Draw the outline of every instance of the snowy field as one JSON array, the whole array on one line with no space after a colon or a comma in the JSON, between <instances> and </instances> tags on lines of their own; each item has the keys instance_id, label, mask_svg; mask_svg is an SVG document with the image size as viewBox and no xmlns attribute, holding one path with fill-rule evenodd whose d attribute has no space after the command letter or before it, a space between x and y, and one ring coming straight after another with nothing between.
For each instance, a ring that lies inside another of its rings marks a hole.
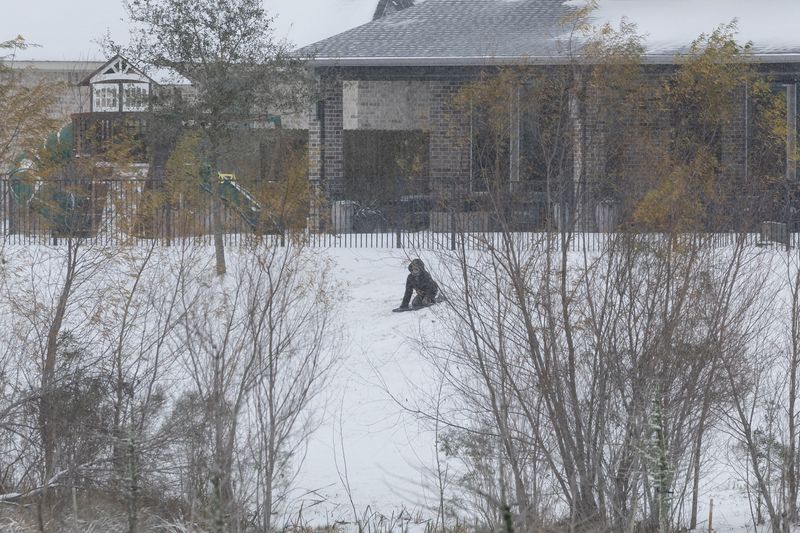
<instances>
[{"instance_id":1,"label":"snowy field","mask_svg":"<svg viewBox=\"0 0 800 533\"><path fill-rule=\"evenodd\" d=\"M316 518L331 518L351 522L354 513L375 512L390 517L402 510L414 517L429 518L436 513L437 498L432 488L436 456L435 435L429 424L421 423L401 403L415 404L414 395L435 394L436 386L429 363L420 351L420 340L436 334L446 309L434 307L413 313L391 313L402 297L409 254L403 250L357 249L330 249L323 252L333 261L335 274L347 287L341 296L347 301L343 320L347 334L346 361L336 378L323 425L314 436L298 486L321 497L308 496L308 503L321 502L313 510ZM706 531L709 502L713 499L713 530L720 532L739 532L754 531L744 484L733 468L725 466L732 452L726 442L714 444L709 454L719 465L716 472L703 480L704 493L700 500L700 523L697 531ZM437 270L436 254L421 252L421 256L435 277ZM352 505L345 487L349 479ZM346 480L343 471L343 453L346 460Z\"/></svg>"},{"instance_id":2,"label":"snowy field","mask_svg":"<svg viewBox=\"0 0 800 533\"><path fill-rule=\"evenodd\" d=\"M436 392L435 372L421 349L422 340L441 339L444 305L409 313L392 313L402 298L410 252L396 249L335 249L313 249L318 259L328 262L330 275L340 287L337 295L341 358L325 395L317 399L316 411L319 425L307 446L306 454L294 486L290 511L309 524L352 523L384 516L388 526L417 524L421 527L435 516L438 498L435 492L436 436L430 423L419 420L413 411L415 406ZM708 455L716 465L704 479L699 514L702 520L697 531L706 531L709 503L713 498L713 530L721 532L753 531L750 506L743 489L744 482L730 458L733 452L727 442L717 442L712 445ZM29 256L31 252L17 245L4 247L7 268ZM41 270L44 278L52 276L53 263L43 259L53 250L42 246L38 253L41 262L26 267ZM435 278L439 264L434 252L419 252ZM234 250L229 256L232 264L237 260Z\"/></svg>"},{"instance_id":3,"label":"snowy field","mask_svg":"<svg viewBox=\"0 0 800 533\"><path fill-rule=\"evenodd\" d=\"M430 472L435 456L435 437L432 431L417 422L401 404L423 392L430 380L431 370L419 350L418 338L436 333L438 321L436 307L411 313L393 313L403 296L409 258L401 251L370 249L340 249L324 251L332 261L333 274L342 284L342 322L344 329L343 361L334 381L326 404L323 424L313 437L298 485L300 492L309 492L304 513L307 517L352 521L354 512L360 515L373 511L390 516L403 511L414 516L428 516L436 505L435 497L428 494L426 488L432 481Z\"/></svg>"}]
</instances>

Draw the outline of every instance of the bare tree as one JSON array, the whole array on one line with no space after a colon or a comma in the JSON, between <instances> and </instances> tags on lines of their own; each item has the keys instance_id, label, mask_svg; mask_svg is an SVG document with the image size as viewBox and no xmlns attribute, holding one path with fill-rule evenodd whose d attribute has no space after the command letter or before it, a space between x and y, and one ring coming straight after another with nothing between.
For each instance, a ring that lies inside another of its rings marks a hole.
<instances>
[{"instance_id":1,"label":"bare tree","mask_svg":"<svg viewBox=\"0 0 800 533\"><path fill-rule=\"evenodd\" d=\"M744 370L733 366L744 360L742 348L756 339L764 322L759 299L764 293L758 267L763 252L746 247L742 238L732 250L720 255L706 238L656 239L626 234L611 239L604 251L594 254L553 254L546 238L533 247L509 234L483 252L473 252L464 247L442 258L449 328L456 344L433 351L451 393L447 421L455 428L448 443L452 455L468 463L465 481L491 508L509 504L522 528L561 519L575 528L607 527L627 531L643 520L662 531L678 520L676 503L690 490L695 498L705 436L715 425L715 415L736 398L731 389L743 390ZM564 498L564 508L542 496L547 487ZM725 370L730 369L730 384L719 386ZM480 477L482 473L499 471L499 477Z\"/></svg>"},{"instance_id":2,"label":"bare tree","mask_svg":"<svg viewBox=\"0 0 800 533\"><path fill-rule=\"evenodd\" d=\"M159 423L168 405L167 382L178 370L176 363L181 348L175 330L193 303L184 293L188 281L198 274L204 264L198 256L200 252L192 246L162 248L154 241L145 246L122 250L115 263L120 281L108 284L102 291L103 308L95 319L102 341L111 408L111 421L108 437L108 451L112 474L110 481L114 491L125 497L128 532L134 533L140 529L140 501L143 495L154 494L158 497L172 488L159 482L160 473L169 471L173 468L160 456L168 441L176 437L168 426Z\"/></svg>"},{"instance_id":3,"label":"bare tree","mask_svg":"<svg viewBox=\"0 0 800 533\"><path fill-rule=\"evenodd\" d=\"M259 242L240 256L230 282L207 282L198 286L197 305L185 312L182 340L185 344L185 364L192 383L192 400L199 409L200 424L208 430L207 439L194 443L207 451L211 514L214 531L226 531L245 523L245 509L254 514L258 530L268 531L273 525L273 513L281 505L293 473L301 461L300 451L313 424L312 400L321 391L332 360L329 352L331 307L329 282L311 256L300 247L277 247ZM255 467L255 479L239 477L236 465L240 462Z\"/></svg>"},{"instance_id":4,"label":"bare tree","mask_svg":"<svg viewBox=\"0 0 800 533\"><path fill-rule=\"evenodd\" d=\"M785 470L787 478L787 519L791 522L796 521L798 517L798 467L797 462L798 426L797 414L798 374L800 367L800 264L796 263L797 256L792 254L787 262L787 275L791 297L789 314L790 322L790 337L788 345L788 374L789 378L787 400L787 414L788 444L786 457Z\"/></svg>"},{"instance_id":5,"label":"bare tree","mask_svg":"<svg viewBox=\"0 0 800 533\"><path fill-rule=\"evenodd\" d=\"M307 438L321 420L315 419L314 399L323 392L336 358L336 338L333 317L332 282L325 273L325 267L300 247L267 249L257 256L258 268L248 274L248 286L255 297L248 302L249 313L248 336L258 353L259 369L257 382L250 400L249 412L252 428L249 438L250 459L258 469L254 486L258 531L271 531L278 525L272 520L287 508L287 500L294 477L301 466Z\"/></svg>"},{"instance_id":6,"label":"bare tree","mask_svg":"<svg viewBox=\"0 0 800 533\"><path fill-rule=\"evenodd\" d=\"M757 296L766 306L771 304L770 312L763 315L761 324L745 324L751 328L759 327L759 337L756 341L740 346L744 361L739 362L748 378L737 382L738 386L733 392L737 410L726 418L736 436L745 464L746 472L754 477L754 482L748 485L748 494L756 502L752 505L754 522L763 523L768 519L772 531L787 531L795 520L797 501L797 375L798 257L794 252L788 252L771 265L776 267L764 282L773 284L768 291L765 286ZM726 365L726 370L737 362Z\"/></svg>"},{"instance_id":7,"label":"bare tree","mask_svg":"<svg viewBox=\"0 0 800 533\"><path fill-rule=\"evenodd\" d=\"M489 239L454 231L453 252L442 255L453 345L435 350L434 363L446 356L441 372L453 394L451 449L468 466L464 479L490 522L499 523L502 508L511 507L521 528L541 527L542 520L560 520L572 529L604 527L631 532L641 523L664 532L683 519L696 526L701 469L709 440L727 406L754 405L743 364L765 323L760 297L769 298L759 275L760 252L749 247L741 234L720 252L713 241L697 231L729 219L740 182L726 181L717 148L739 107L734 97L746 86L765 103L753 120L776 125L780 113L766 93L766 84L746 61L748 49L735 43L731 24L698 39L674 73L661 78L650 76L641 68L641 42L633 27L623 24L619 31L602 27L568 66L544 72L520 67L485 73L456 97L454 105L472 118L473 185L483 184L481 204L500 231ZM523 239L513 233L514 195L528 185L515 180L515 169L504 168L512 136L530 110L533 145L520 150L520 165L528 163L533 187L545 187L547 206L546 233ZM569 251L578 230L591 229L596 196L609 196L626 217L624 228L656 230L659 234L622 233L610 237L598 253ZM547 486L564 501L543 506ZM769 182L768 170L758 169L757 181ZM691 510L684 517L682 501L691 496ZM576 31L590 30L577 14Z\"/></svg>"},{"instance_id":8,"label":"bare tree","mask_svg":"<svg viewBox=\"0 0 800 533\"><path fill-rule=\"evenodd\" d=\"M36 433L25 436L38 451L31 459L38 475L28 480L26 489L17 492L39 495L39 527L45 529L49 510L48 489L79 466L72 461L73 437L81 438L80 431L71 432L70 427L84 412L69 413L69 398L79 402L84 392L90 395L101 394L98 389L78 391L75 387L100 385L98 381L92 382L87 372L98 363L97 355L91 348L91 318L101 304L96 297L96 288L103 285L104 269L110 257L108 252L84 244L78 239L68 237L64 247L20 252L11 265L11 274L16 280L10 293L9 305L16 318L12 331L17 337L16 345L29 359L21 363L18 381L30 387L34 394L23 394L15 400L24 401L28 416L35 416Z\"/></svg>"}]
</instances>

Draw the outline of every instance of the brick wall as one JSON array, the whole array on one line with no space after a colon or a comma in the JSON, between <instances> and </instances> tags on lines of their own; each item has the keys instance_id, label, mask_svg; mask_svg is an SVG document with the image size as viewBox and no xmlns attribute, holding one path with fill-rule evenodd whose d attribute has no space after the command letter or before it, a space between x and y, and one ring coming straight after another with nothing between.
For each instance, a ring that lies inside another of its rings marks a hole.
<instances>
[{"instance_id":1,"label":"brick wall","mask_svg":"<svg viewBox=\"0 0 800 533\"><path fill-rule=\"evenodd\" d=\"M326 80L323 91L324 107L324 146L323 157L325 190L328 198L334 200L339 198L343 190L343 172L344 168L343 155L343 80Z\"/></svg>"},{"instance_id":2,"label":"brick wall","mask_svg":"<svg viewBox=\"0 0 800 533\"><path fill-rule=\"evenodd\" d=\"M471 154L470 137L470 117L454 110L450 103L467 82L454 79L403 80L329 81L324 92L326 138L322 139L321 124L313 119L309 123L310 174L312 181L320 183L321 191L331 200L338 199L342 192L343 169L342 130L420 130L429 133L429 161L431 190L446 201L452 194L459 198L469 191ZM647 85L636 108L621 113L609 111L602 98L584 94L574 117L580 124L574 131L575 142L579 144L578 159L570 170L573 180L588 184L586 216L593 219L593 202L616 192L635 201L656 183L668 169L659 168L660 150L668 149L671 116L656 99L657 89L673 67L647 69L642 82ZM720 144L720 155L726 178L739 181L746 173L746 142L747 138L744 93L733 96L739 104L732 120L724 129ZM599 188L610 183L616 187ZM394 77L391 71L385 77Z\"/></svg>"},{"instance_id":3,"label":"brick wall","mask_svg":"<svg viewBox=\"0 0 800 533\"><path fill-rule=\"evenodd\" d=\"M312 229L319 229L325 222L327 201L339 199L343 188L343 84L341 79L323 78L320 82L320 101L310 110L308 124L309 140L308 145L309 167L309 179L316 198L312 200L309 223Z\"/></svg>"},{"instance_id":4,"label":"brick wall","mask_svg":"<svg viewBox=\"0 0 800 533\"><path fill-rule=\"evenodd\" d=\"M281 126L285 129L292 129L303 130L308 128L311 120L311 117L308 110L287 112L278 110L278 111L269 110L271 114L278 114L281 118Z\"/></svg>"},{"instance_id":5,"label":"brick wall","mask_svg":"<svg viewBox=\"0 0 800 533\"><path fill-rule=\"evenodd\" d=\"M431 188L445 197L451 194L463 194L469 185L470 159L469 126L469 117L456 112L452 106L453 97L463 88L463 82L451 81L430 81L430 160Z\"/></svg>"},{"instance_id":6,"label":"brick wall","mask_svg":"<svg viewBox=\"0 0 800 533\"><path fill-rule=\"evenodd\" d=\"M726 179L738 183L743 183L747 172L747 139L746 102L747 94L743 86L735 91L732 97L735 103L732 107L733 114L730 121L723 130L721 140L721 163Z\"/></svg>"},{"instance_id":7,"label":"brick wall","mask_svg":"<svg viewBox=\"0 0 800 533\"><path fill-rule=\"evenodd\" d=\"M431 92L429 83L420 81L345 81L344 86L344 129L399 130L427 130L429 126L429 119Z\"/></svg>"},{"instance_id":8,"label":"brick wall","mask_svg":"<svg viewBox=\"0 0 800 533\"><path fill-rule=\"evenodd\" d=\"M323 81L322 93L324 128L313 109L309 121L309 177L313 183L317 183L329 200L337 200L342 194L343 167L342 137L344 129L401 130L421 130L430 133L429 153L431 185L443 197L455 192L461 194L468 188L470 156L469 135L469 118L453 110L451 104L453 98L463 86L462 81L345 81L328 79Z\"/></svg>"},{"instance_id":9,"label":"brick wall","mask_svg":"<svg viewBox=\"0 0 800 533\"><path fill-rule=\"evenodd\" d=\"M321 180L322 176L322 148L321 121L317 119L316 112L316 105L313 105L309 113L308 128L308 176L310 184L312 197L309 208L309 218L308 225L311 230L318 231L321 225L323 192Z\"/></svg>"}]
</instances>

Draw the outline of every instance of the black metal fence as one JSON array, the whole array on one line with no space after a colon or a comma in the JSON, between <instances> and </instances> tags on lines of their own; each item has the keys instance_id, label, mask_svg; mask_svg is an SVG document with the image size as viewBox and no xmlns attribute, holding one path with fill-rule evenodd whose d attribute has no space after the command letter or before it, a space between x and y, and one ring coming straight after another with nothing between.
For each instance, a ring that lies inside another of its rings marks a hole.
<instances>
[{"instance_id":1,"label":"black metal fence","mask_svg":"<svg viewBox=\"0 0 800 533\"><path fill-rule=\"evenodd\" d=\"M476 250L503 247L505 236L510 236L516 246L529 247L541 246L545 241L555 249L565 248L571 251L601 251L611 239L624 232L611 232L605 233L577 231L566 234L556 231L516 231L508 234L501 232L466 231L438 232L427 230L413 232L401 230L390 233L352 233L338 234L326 232L310 233L306 235L308 243L313 246L332 248L397 248L434 250L439 249L455 249L463 244L466 248ZM743 238L748 245L784 248L798 248L800 244L800 233L788 233L782 227L776 228L766 227L757 232L728 232L700 233L683 236L702 239L716 248L734 245ZM663 240L667 235L659 233L647 234L657 240Z\"/></svg>"},{"instance_id":2,"label":"black metal fence","mask_svg":"<svg viewBox=\"0 0 800 533\"><path fill-rule=\"evenodd\" d=\"M380 204L345 200L331 202L320 209L323 215L318 224L309 223L303 228L286 229L262 210L260 204L245 193L224 197L215 210L209 193L200 191L190 198L165 202L149 179L135 178L88 180L0 180L0 233L4 242L20 244L32 243L55 244L67 238L78 238L102 245L131 244L156 241L164 246L189 241L207 244L213 242L216 212L223 237L228 244L246 242L254 235L271 237L283 244L291 237L300 237L313 246L332 247L446 249L464 243L472 249L499 245L503 236L512 233L517 242L535 244L548 237L556 246L565 245L572 249L600 250L614 232L629 230L622 223L617 205L600 202L580 208L581 213L572 214L540 195L524 195L506 199L501 210L473 200L454 202L435 202L431 195L407 195ZM758 195L749 195L753 208L737 213L738 227L711 228L707 233L715 244L728 245L744 234L751 243L795 247L800 239L792 220L786 220L786 211L771 211Z\"/></svg>"},{"instance_id":3,"label":"black metal fence","mask_svg":"<svg viewBox=\"0 0 800 533\"><path fill-rule=\"evenodd\" d=\"M67 238L81 238L93 243L106 245L127 244L156 240L166 245L181 240L192 240L206 244L213 239L214 217L210 194L204 196L200 191L190 199L166 203L148 178L128 179L74 180L0 180L0 232L7 243L56 243ZM252 214L244 207L223 202L219 210L220 226L225 239L228 243L236 243L245 236L253 233Z\"/></svg>"}]
</instances>

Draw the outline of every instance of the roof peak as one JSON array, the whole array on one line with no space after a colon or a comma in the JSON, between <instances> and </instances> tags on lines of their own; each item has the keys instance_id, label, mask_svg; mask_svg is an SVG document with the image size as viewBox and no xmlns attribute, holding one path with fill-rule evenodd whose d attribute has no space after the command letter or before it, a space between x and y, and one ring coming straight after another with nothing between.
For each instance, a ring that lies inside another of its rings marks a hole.
<instances>
[{"instance_id":1,"label":"roof peak","mask_svg":"<svg viewBox=\"0 0 800 533\"><path fill-rule=\"evenodd\" d=\"M376 20L392 13L414 6L414 0L379 0L374 13L372 20Z\"/></svg>"},{"instance_id":2,"label":"roof peak","mask_svg":"<svg viewBox=\"0 0 800 533\"><path fill-rule=\"evenodd\" d=\"M109 79L138 79L152 83L156 83L140 69L134 65L126 58L117 52L116 54L106 61L98 68L93 72L84 78L85 79L78 84L82 86L89 85L100 76Z\"/></svg>"}]
</instances>

